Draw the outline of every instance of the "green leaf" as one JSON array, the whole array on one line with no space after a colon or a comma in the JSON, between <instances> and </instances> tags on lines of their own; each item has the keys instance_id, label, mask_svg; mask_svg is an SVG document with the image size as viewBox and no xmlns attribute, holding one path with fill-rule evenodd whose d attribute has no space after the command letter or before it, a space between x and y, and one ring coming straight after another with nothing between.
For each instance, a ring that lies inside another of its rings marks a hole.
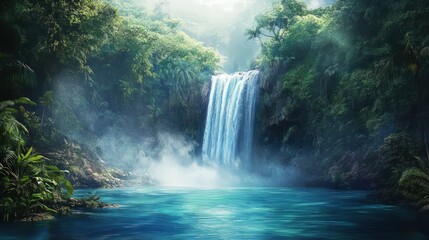
<instances>
[{"instance_id":1,"label":"green leaf","mask_svg":"<svg viewBox=\"0 0 429 240\"><path fill-rule=\"evenodd\" d=\"M24 154L26 155L21 158L28 158L30 155L33 149L34 148L30 147L26 154Z\"/></svg>"},{"instance_id":2,"label":"green leaf","mask_svg":"<svg viewBox=\"0 0 429 240\"><path fill-rule=\"evenodd\" d=\"M24 97L20 97L22 98L19 98L12 101L16 104L30 105L35 106L33 105L38 105L36 103L32 101L28 98Z\"/></svg>"}]
</instances>

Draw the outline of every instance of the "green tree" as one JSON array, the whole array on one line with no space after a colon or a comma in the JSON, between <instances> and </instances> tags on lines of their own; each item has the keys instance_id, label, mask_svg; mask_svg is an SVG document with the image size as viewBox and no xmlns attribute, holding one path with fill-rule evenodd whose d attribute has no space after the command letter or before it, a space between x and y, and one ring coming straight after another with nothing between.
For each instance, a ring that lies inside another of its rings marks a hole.
<instances>
[{"instance_id":1,"label":"green tree","mask_svg":"<svg viewBox=\"0 0 429 240\"><path fill-rule=\"evenodd\" d=\"M306 11L306 6L303 2L294 0L282 0L274 3L270 10L256 17L256 25L253 29L248 29L246 33L249 37L249 39L260 38L261 36L271 38L276 41L280 42L290 26L295 22L295 17L305 15Z\"/></svg>"},{"instance_id":2,"label":"green tree","mask_svg":"<svg viewBox=\"0 0 429 240\"><path fill-rule=\"evenodd\" d=\"M54 74L62 70L68 69L84 74L85 78L90 81L90 76L92 71L87 62L89 56L93 55L99 52L101 46L115 27L118 17L116 10L109 5L104 3L99 0L69 1L40 1L28 0L23 2L23 7L19 16L22 20L24 24L23 29L28 39L36 39L36 41L27 41L24 46L28 50L31 56L38 61L33 63L42 71L43 77L52 80Z\"/></svg>"}]
</instances>

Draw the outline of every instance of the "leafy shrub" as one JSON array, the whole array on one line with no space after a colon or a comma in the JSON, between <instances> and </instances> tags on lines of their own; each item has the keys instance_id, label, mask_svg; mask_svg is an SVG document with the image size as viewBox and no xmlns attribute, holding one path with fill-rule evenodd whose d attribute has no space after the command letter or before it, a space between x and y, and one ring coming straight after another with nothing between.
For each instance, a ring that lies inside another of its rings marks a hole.
<instances>
[{"instance_id":1,"label":"leafy shrub","mask_svg":"<svg viewBox=\"0 0 429 240\"><path fill-rule=\"evenodd\" d=\"M377 174L380 181L377 186L380 196L394 202L405 200L402 193L402 189L399 185L400 180L402 175L405 170L413 166L417 153L410 135L403 133L395 133L397 134L392 134L385 138L385 143L381 145L378 151L378 155L379 155L376 168L374 170Z\"/></svg>"},{"instance_id":2,"label":"leafy shrub","mask_svg":"<svg viewBox=\"0 0 429 240\"><path fill-rule=\"evenodd\" d=\"M22 218L32 213L43 212L50 212L55 213L56 211L49 207L49 203L57 201L65 197L71 196L73 192L73 188L70 183L64 178L64 174L55 166L46 166L42 155L34 154L31 147L25 154L21 153L10 152L0 167L1 188L0 197L0 208L3 220L5 221Z\"/></svg>"},{"instance_id":3,"label":"leafy shrub","mask_svg":"<svg viewBox=\"0 0 429 240\"><path fill-rule=\"evenodd\" d=\"M419 158L415 158L417 163L416 166L408 169L403 172L399 181L399 185L402 187L402 192L406 199L415 204L416 207L422 211L429 211L429 169L428 164L423 161L423 160Z\"/></svg>"}]
</instances>

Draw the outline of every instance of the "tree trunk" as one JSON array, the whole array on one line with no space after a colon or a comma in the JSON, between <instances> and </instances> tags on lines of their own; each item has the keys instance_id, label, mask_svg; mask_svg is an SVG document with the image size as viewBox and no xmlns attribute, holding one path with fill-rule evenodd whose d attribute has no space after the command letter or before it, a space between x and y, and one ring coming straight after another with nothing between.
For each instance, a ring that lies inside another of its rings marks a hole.
<instances>
[{"instance_id":1,"label":"tree trunk","mask_svg":"<svg viewBox=\"0 0 429 240\"><path fill-rule=\"evenodd\" d=\"M423 127L423 134L425 147L427 160L428 162L428 167L429 165L429 151L427 137L426 132L424 128L424 125Z\"/></svg>"}]
</instances>

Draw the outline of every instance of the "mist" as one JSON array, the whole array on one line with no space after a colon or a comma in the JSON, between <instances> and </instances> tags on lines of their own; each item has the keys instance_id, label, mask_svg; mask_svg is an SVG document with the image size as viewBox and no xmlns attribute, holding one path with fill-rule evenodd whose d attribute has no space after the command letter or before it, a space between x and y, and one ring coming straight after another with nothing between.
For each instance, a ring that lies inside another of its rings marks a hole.
<instances>
[{"instance_id":1,"label":"mist","mask_svg":"<svg viewBox=\"0 0 429 240\"><path fill-rule=\"evenodd\" d=\"M54 119L58 127L69 140L88 145L93 149L98 149L98 154L99 161L110 166L122 169L131 175L133 179L126 184L132 186L153 185L171 187L204 188L251 186L267 186L290 185L303 175L296 168L283 166L274 160L253 166L233 168L219 165L214 162L203 162L201 156L197 153L201 147L198 143L178 133L162 132L137 134L132 131L129 120L118 114L107 111L93 109L85 99L85 94L81 87L70 82L69 78L62 76L57 85L55 99L65 107L61 111L55 112ZM76 121L83 122L84 128L76 129ZM62 111L68 111L67 115ZM73 117L63 117L72 115Z\"/></svg>"},{"instance_id":2,"label":"mist","mask_svg":"<svg viewBox=\"0 0 429 240\"><path fill-rule=\"evenodd\" d=\"M257 166L249 166L249 169L241 168L232 169L214 164L203 163L199 154L201 148L200 144L176 132L172 133L166 129L162 131L133 131L135 125L140 125L135 119L131 119L103 108L94 108L87 99L89 93L66 76L58 76L55 99L63 107L54 112L54 119L59 128L68 138L80 143L88 144L100 152L99 156L100 160L110 166L117 167L131 173L134 177L133 185L155 185L183 187L256 186L288 185L296 179L302 177L302 173L292 167L287 168L273 159ZM259 52L260 48L256 41L248 41L244 33L245 29L253 26L255 16L270 6L271 1L246 0L224 1L211 1L191 0L184 3L180 0L164 1L163 10L172 18L176 18L181 20L180 28L191 36L202 42L207 46L217 49L223 56L223 68L224 72L247 71L251 62ZM153 11L160 2L156 0L134 1L137 6ZM314 8L326 5L326 1L308 1L309 8ZM76 130L77 122L81 122L82 128ZM63 116L74 116L67 118Z\"/></svg>"},{"instance_id":3,"label":"mist","mask_svg":"<svg viewBox=\"0 0 429 240\"><path fill-rule=\"evenodd\" d=\"M126 170L134 175L134 180L129 184L138 186L145 185L153 185L171 187L202 188L232 187L247 186L268 186L287 185L291 184L303 174L293 167L285 167L274 161L259 166L257 171L249 169L243 168L232 169L212 163L203 162L200 156L195 154L199 145L181 135L166 132L157 134L156 136L142 136L137 140L131 137L119 128L113 127L100 138L97 143L103 153L102 160L112 166L116 166Z\"/></svg>"},{"instance_id":4,"label":"mist","mask_svg":"<svg viewBox=\"0 0 429 240\"><path fill-rule=\"evenodd\" d=\"M377 1L329 0L90 0L73 2L21 0L1 2L0 12L0 62L0 223L1 239L119 239L429 239L429 72L429 0Z\"/></svg>"}]
</instances>

